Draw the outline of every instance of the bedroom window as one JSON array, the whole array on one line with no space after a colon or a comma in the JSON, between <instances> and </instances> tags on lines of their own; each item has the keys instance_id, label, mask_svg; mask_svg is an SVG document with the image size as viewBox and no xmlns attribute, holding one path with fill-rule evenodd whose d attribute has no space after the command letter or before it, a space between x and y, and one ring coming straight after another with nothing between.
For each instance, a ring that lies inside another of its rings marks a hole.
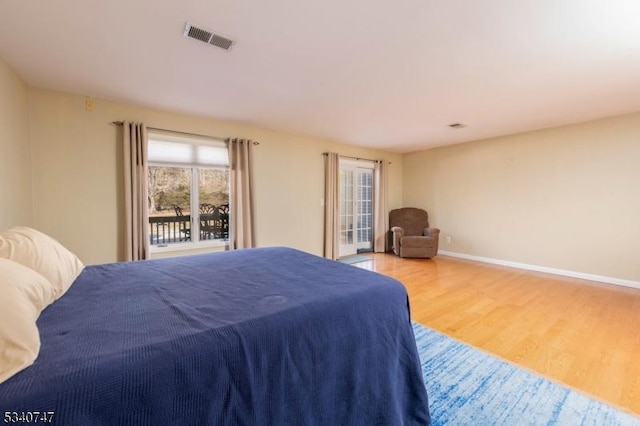
<instances>
[{"instance_id":1,"label":"bedroom window","mask_svg":"<svg viewBox=\"0 0 640 426\"><path fill-rule=\"evenodd\" d=\"M226 144L222 141L206 138L188 137L171 133L149 132L148 148L149 167L148 186L149 228L150 242L153 251L171 250L215 246L224 246L228 243L229 231L229 164Z\"/></svg>"}]
</instances>

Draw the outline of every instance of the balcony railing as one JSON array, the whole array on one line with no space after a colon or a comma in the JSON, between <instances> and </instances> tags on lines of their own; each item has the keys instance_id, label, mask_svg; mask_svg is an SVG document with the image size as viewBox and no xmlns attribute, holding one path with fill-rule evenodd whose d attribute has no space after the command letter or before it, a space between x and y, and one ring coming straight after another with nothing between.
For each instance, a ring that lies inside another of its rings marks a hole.
<instances>
[{"instance_id":1,"label":"balcony railing","mask_svg":"<svg viewBox=\"0 0 640 426\"><path fill-rule=\"evenodd\" d=\"M191 236L191 215L183 215L181 216L155 216L149 217L150 245L163 245L167 244L192 241ZM228 225L228 215L210 214L200 214L200 240L228 239L229 230Z\"/></svg>"}]
</instances>

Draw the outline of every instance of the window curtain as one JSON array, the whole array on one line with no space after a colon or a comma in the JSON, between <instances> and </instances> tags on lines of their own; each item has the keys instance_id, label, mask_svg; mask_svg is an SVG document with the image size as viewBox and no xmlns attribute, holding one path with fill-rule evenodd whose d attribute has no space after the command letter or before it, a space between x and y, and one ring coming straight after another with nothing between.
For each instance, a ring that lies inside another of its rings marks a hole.
<instances>
[{"instance_id":1,"label":"window curtain","mask_svg":"<svg viewBox=\"0 0 640 426\"><path fill-rule=\"evenodd\" d=\"M147 178L148 174L147 139L147 127L141 123L122 122L123 136L125 215L125 248L124 253L126 261L149 259L150 247L148 224L148 197Z\"/></svg>"},{"instance_id":2,"label":"window curtain","mask_svg":"<svg viewBox=\"0 0 640 426\"><path fill-rule=\"evenodd\" d=\"M252 151L253 141L245 139L226 139L229 154L230 172L230 230L229 250L255 247L255 242L253 220L253 203Z\"/></svg>"},{"instance_id":3,"label":"window curtain","mask_svg":"<svg viewBox=\"0 0 640 426\"><path fill-rule=\"evenodd\" d=\"M374 252L387 252L387 235L388 231L387 210L387 171L388 165L383 161L376 161L374 168Z\"/></svg>"},{"instance_id":4,"label":"window curtain","mask_svg":"<svg viewBox=\"0 0 640 426\"><path fill-rule=\"evenodd\" d=\"M325 154L325 195L324 199L325 203L324 232L324 257L329 259L338 260L338 226L339 212L338 197L339 175L339 157L337 153L330 153Z\"/></svg>"}]
</instances>

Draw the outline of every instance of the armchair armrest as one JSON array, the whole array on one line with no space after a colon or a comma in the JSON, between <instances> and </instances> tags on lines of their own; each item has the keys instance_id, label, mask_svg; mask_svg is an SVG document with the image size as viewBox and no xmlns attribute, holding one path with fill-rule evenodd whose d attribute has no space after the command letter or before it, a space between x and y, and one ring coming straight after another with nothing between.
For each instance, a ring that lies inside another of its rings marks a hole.
<instances>
[{"instance_id":1,"label":"armchair armrest","mask_svg":"<svg viewBox=\"0 0 640 426\"><path fill-rule=\"evenodd\" d=\"M424 235L432 237L435 241L435 253L437 254L439 243L439 239L440 229L438 228L425 228L424 231Z\"/></svg>"},{"instance_id":2,"label":"armchair armrest","mask_svg":"<svg viewBox=\"0 0 640 426\"><path fill-rule=\"evenodd\" d=\"M402 236L404 236L404 229L401 227L395 226L391 228L391 232L395 233L393 234L398 234Z\"/></svg>"},{"instance_id":3,"label":"armchair armrest","mask_svg":"<svg viewBox=\"0 0 640 426\"><path fill-rule=\"evenodd\" d=\"M439 238L440 230L439 228L425 228L423 232L423 235L426 236L430 236L436 239L438 239Z\"/></svg>"},{"instance_id":4,"label":"armchair armrest","mask_svg":"<svg viewBox=\"0 0 640 426\"><path fill-rule=\"evenodd\" d=\"M393 235L393 237L392 248L394 253L399 256L400 254L400 241L403 236L404 236L405 232L403 228L396 226L395 226L390 229Z\"/></svg>"}]
</instances>

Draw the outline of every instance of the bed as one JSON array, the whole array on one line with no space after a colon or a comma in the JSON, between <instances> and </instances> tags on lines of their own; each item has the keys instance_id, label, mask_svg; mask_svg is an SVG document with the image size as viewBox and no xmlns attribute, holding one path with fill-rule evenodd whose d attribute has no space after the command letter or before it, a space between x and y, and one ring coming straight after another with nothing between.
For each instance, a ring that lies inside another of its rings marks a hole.
<instances>
[{"instance_id":1,"label":"bed","mask_svg":"<svg viewBox=\"0 0 640 426\"><path fill-rule=\"evenodd\" d=\"M53 412L53 424L71 425L407 425L430 424L428 401L410 321L407 295L403 286L391 278L291 249L278 247L252 249L168 259L86 266L66 294L42 312L37 322L42 344L36 363L0 384L0 412Z\"/></svg>"}]
</instances>

